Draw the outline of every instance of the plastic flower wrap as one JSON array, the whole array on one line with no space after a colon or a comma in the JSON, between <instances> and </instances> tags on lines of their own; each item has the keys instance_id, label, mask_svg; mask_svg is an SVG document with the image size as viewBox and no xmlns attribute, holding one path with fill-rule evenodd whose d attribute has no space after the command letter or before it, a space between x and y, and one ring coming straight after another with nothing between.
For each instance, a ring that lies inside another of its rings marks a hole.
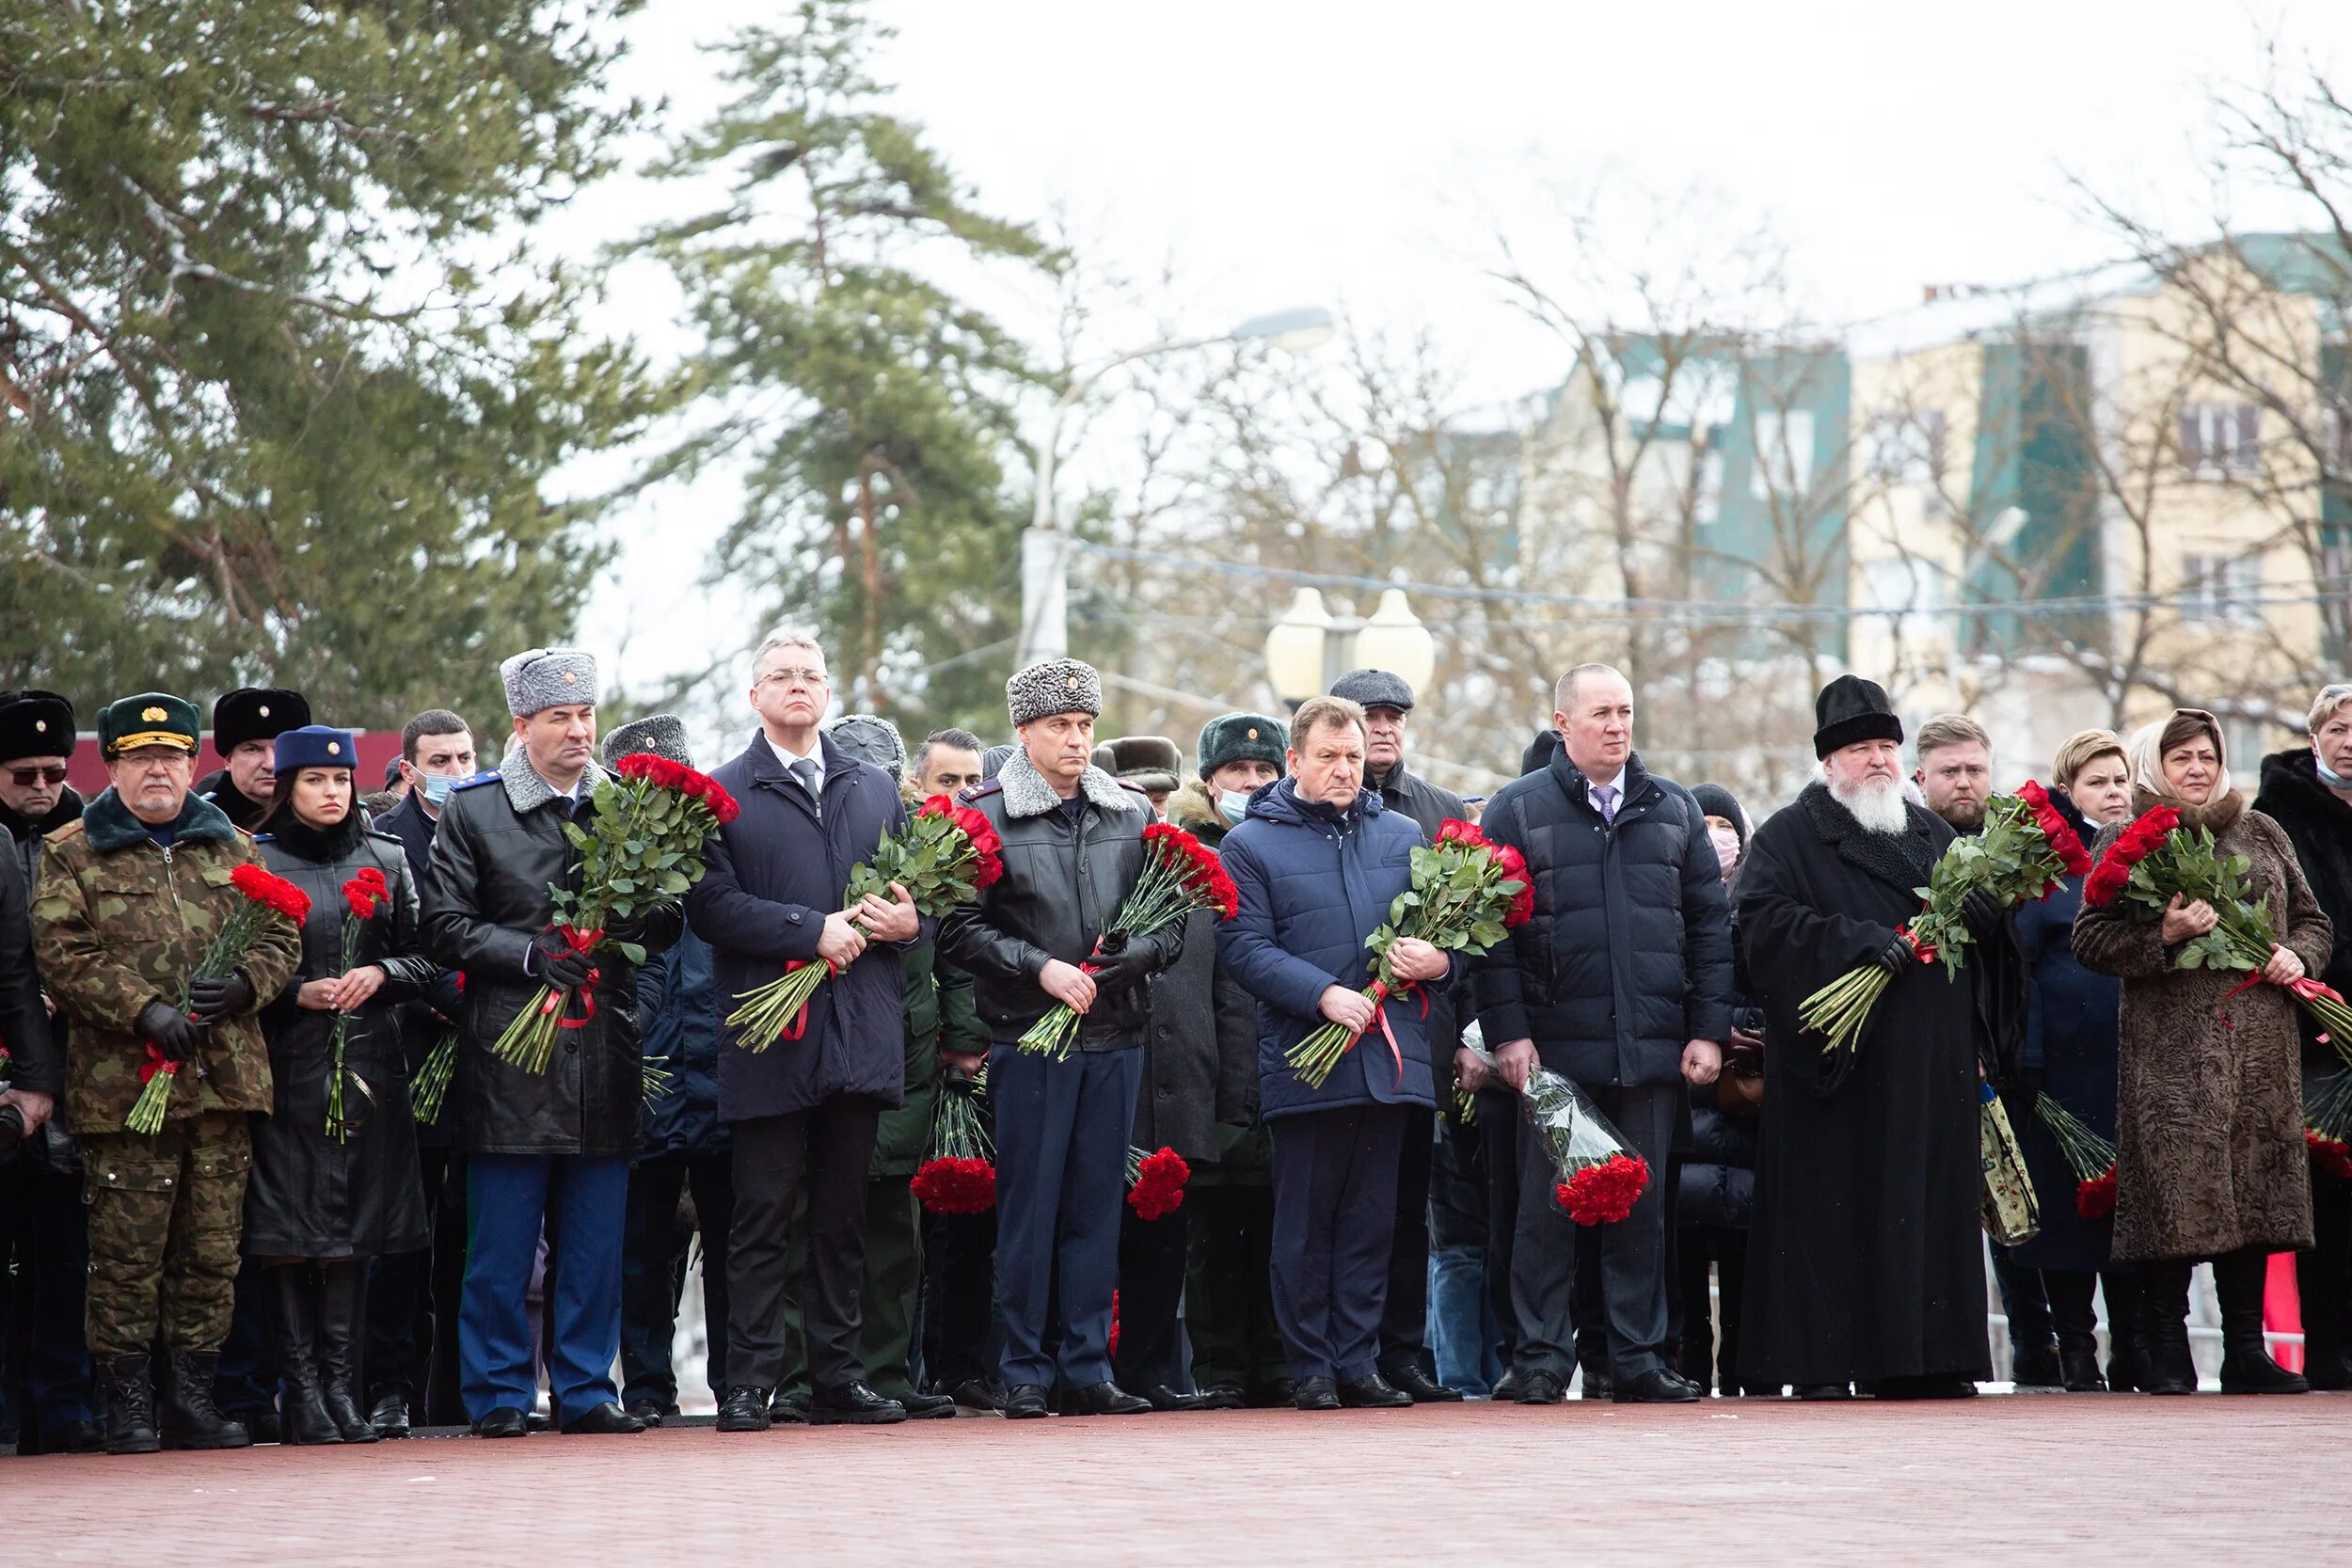
<instances>
[{"instance_id":1,"label":"plastic flower wrap","mask_svg":"<svg viewBox=\"0 0 2352 1568\"><path fill-rule=\"evenodd\" d=\"M1613 1224L1627 1217L1649 1181L1648 1166L1571 1081L1540 1066L1530 1069L1523 1095L1527 1110L1543 1140L1555 1172L1554 1201L1579 1225Z\"/></svg>"}]
</instances>

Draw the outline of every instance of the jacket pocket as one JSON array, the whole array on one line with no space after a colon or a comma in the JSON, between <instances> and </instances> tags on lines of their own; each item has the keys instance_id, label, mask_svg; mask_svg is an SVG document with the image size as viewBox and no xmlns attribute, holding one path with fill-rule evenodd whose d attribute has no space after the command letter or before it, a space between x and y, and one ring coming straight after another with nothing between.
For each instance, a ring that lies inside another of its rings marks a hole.
<instances>
[{"instance_id":1,"label":"jacket pocket","mask_svg":"<svg viewBox=\"0 0 2352 1568\"><path fill-rule=\"evenodd\" d=\"M85 1202L95 1203L103 1193L119 1192L164 1195L172 1194L180 1183L181 1163L176 1159L127 1159L107 1154L89 1158L86 1151Z\"/></svg>"}]
</instances>

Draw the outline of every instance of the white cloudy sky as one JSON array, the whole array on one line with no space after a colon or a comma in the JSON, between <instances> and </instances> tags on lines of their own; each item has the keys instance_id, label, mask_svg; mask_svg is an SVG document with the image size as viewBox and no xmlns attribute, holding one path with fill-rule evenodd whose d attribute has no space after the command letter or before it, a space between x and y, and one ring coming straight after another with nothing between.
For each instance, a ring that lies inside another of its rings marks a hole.
<instances>
[{"instance_id":1,"label":"white cloudy sky","mask_svg":"<svg viewBox=\"0 0 2352 1568\"><path fill-rule=\"evenodd\" d=\"M879 11L898 32L880 72L990 210L1025 219L1066 209L1102 262L1138 278L1172 263L1178 286L1154 310L1208 331L1273 307L1325 302L1369 326L1430 329L1461 371L1466 397L1501 400L1546 384L1559 370L1556 349L1502 305L1482 271L1499 221L1539 264L1561 241L1552 189L1606 170L1661 191L1710 186L1735 216L1766 215L1789 245L1804 295L1824 319L1851 321L1915 302L1924 282L2011 281L2100 261L2111 252L2069 194L2069 175L2183 216L2207 209L2197 148L2210 139L2209 90L2261 75L2265 36L2334 64L2352 57L2343 0L1992 0L1938 8L1865 0L1601 5L1583 0L1105 4L1101 0L894 0ZM711 644L696 558L727 512L723 485L650 499L628 521L630 545L582 630L585 640L643 671L694 666ZM713 62L699 51L745 16L775 17L784 5L657 0L632 23L628 87L669 97L675 117L713 100ZM564 234L570 244L617 237L683 192L647 192L632 182L584 204ZM674 301L654 276L634 276L613 313L658 353L675 349ZM2233 192L2243 213L2260 218L2264 193Z\"/></svg>"}]
</instances>

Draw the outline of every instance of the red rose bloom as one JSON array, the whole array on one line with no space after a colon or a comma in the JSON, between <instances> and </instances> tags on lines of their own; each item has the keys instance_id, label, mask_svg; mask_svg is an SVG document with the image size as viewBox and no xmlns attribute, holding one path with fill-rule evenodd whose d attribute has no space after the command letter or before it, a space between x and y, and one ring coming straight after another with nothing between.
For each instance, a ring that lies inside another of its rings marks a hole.
<instances>
[{"instance_id":1,"label":"red rose bloom","mask_svg":"<svg viewBox=\"0 0 2352 1568\"><path fill-rule=\"evenodd\" d=\"M2308 1128L2305 1132L2308 1151L2312 1162L2326 1175L2341 1180L2352 1180L2352 1146Z\"/></svg>"}]
</instances>

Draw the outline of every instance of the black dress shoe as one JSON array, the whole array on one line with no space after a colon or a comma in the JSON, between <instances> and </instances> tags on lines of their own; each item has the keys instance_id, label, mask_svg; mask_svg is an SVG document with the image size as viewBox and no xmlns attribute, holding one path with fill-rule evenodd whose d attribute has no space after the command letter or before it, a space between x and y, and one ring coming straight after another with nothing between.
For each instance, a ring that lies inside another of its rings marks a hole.
<instances>
[{"instance_id":1,"label":"black dress shoe","mask_svg":"<svg viewBox=\"0 0 2352 1568\"><path fill-rule=\"evenodd\" d=\"M104 1445L104 1435L93 1421L83 1419L70 1419L43 1430L41 1436L43 1451L51 1453L86 1453L99 1451Z\"/></svg>"},{"instance_id":2,"label":"black dress shoe","mask_svg":"<svg viewBox=\"0 0 2352 1568\"><path fill-rule=\"evenodd\" d=\"M1811 1402L1822 1402L1850 1401L1854 1397L1851 1385L1843 1383L1801 1384L1795 1387L1795 1397L1800 1401Z\"/></svg>"},{"instance_id":3,"label":"black dress shoe","mask_svg":"<svg viewBox=\"0 0 2352 1568\"><path fill-rule=\"evenodd\" d=\"M946 1395L912 1391L895 1398L904 1409L908 1419L935 1418L949 1418L955 1415L956 1400Z\"/></svg>"},{"instance_id":4,"label":"black dress shoe","mask_svg":"<svg viewBox=\"0 0 2352 1568\"><path fill-rule=\"evenodd\" d=\"M575 1417L568 1417L560 1428L562 1434L598 1435L633 1434L645 1431L645 1423L612 1402L602 1402Z\"/></svg>"},{"instance_id":5,"label":"black dress shoe","mask_svg":"<svg viewBox=\"0 0 2352 1568\"><path fill-rule=\"evenodd\" d=\"M1338 1394L1343 1407L1353 1409L1410 1408L1414 1402L1410 1396L1389 1383L1376 1372L1361 1378L1346 1380L1339 1384Z\"/></svg>"},{"instance_id":6,"label":"black dress shoe","mask_svg":"<svg viewBox=\"0 0 2352 1568\"><path fill-rule=\"evenodd\" d=\"M1207 1409L1206 1395L1182 1392L1163 1385L1153 1385L1143 1389L1141 1395L1156 1412L1195 1412Z\"/></svg>"},{"instance_id":7,"label":"black dress shoe","mask_svg":"<svg viewBox=\"0 0 2352 1568\"><path fill-rule=\"evenodd\" d=\"M1395 1367L1381 1369L1379 1375L1387 1384L1406 1394L1412 1403L1456 1402L1464 1398L1462 1391L1441 1385L1417 1363L1406 1363Z\"/></svg>"},{"instance_id":8,"label":"black dress shoe","mask_svg":"<svg viewBox=\"0 0 2352 1568\"><path fill-rule=\"evenodd\" d=\"M1517 1401L1521 1386L1520 1374L1515 1368L1504 1370L1492 1386L1487 1396L1490 1402L1512 1402Z\"/></svg>"},{"instance_id":9,"label":"black dress shoe","mask_svg":"<svg viewBox=\"0 0 2352 1568\"><path fill-rule=\"evenodd\" d=\"M806 1424L809 1419L810 1399L806 1394L780 1389L775 1391L770 1402L769 1414L775 1424Z\"/></svg>"},{"instance_id":10,"label":"black dress shoe","mask_svg":"<svg viewBox=\"0 0 2352 1568\"><path fill-rule=\"evenodd\" d=\"M1151 1402L1124 1391L1113 1381L1104 1381L1097 1384L1066 1391L1060 1402L1061 1413L1066 1416L1135 1415L1149 1413L1153 1409Z\"/></svg>"},{"instance_id":11,"label":"black dress shoe","mask_svg":"<svg viewBox=\"0 0 2352 1568\"><path fill-rule=\"evenodd\" d=\"M666 1421L678 1418L681 1413L676 1405L655 1398L642 1398L628 1402L627 1406L628 1413L638 1419L647 1428L660 1428Z\"/></svg>"},{"instance_id":12,"label":"black dress shoe","mask_svg":"<svg viewBox=\"0 0 2352 1568\"><path fill-rule=\"evenodd\" d=\"M525 1412L515 1407L497 1407L471 1422L471 1434L481 1438L523 1437L529 1430Z\"/></svg>"},{"instance_id":13,"label":"black dress shoe","mask_svg":"<svg viewBox=\"0 0 2352 1568\"><path fill-rule=\"evenodd\" d=\"M389 1440L409 1438L412 1431L406 1394L395 1390L382 1394L374 1401L369 1415L369 1423L379 1438Z\"/></svg>"},{"instance_id":14,"label":"black dress shoe","mask_svg":"<svg viewBox=\"0 0 2352 1568\"><path fill-rule=\"evenodd\" d=\"M1539 1370L1522 1374L1513 1402L1522 1405L1553 1405L1564 1402L1566 1393L1562 1380L1552 1373Z\"/></svg>"},{"instance_id":15,"label":"black dress shoe","mask_svg":"<svg viewBox=\"0 0 2352 1568\"><path fill-rule=\"evenodd\" d=\"M1613 1402L1621 1403L1678 1403L1698 1402L1704 1396L1697 1385L1672 1369L1663 1367L1654 1369L1617 1385L1612 1396Z\"/></svg>"},{"instance_id":16,"label":"black dress shoe","mask_svg":"<svg viewBox=\"0 0 2352 1568\"><path fill-rule=\"evenodd\" d=\"M1238 1410L1245 1407L1246 1396L1240 1385L1230 1383L1217 1383L1201 1389L1200 1409L1220 1411Z\"/></svg>"},{"instance_id":17,"label":"black dress shoe","mask_svg":"<svg viewBox=\"0 0 2352 1568\"><path fill-rule=\"evenodd\" d=\"M2058 1347L2054 1342L2019 1351L2013 1356L2012 1387L2018 1391L2056 1391L2064 1387L2064 1371Z\"/></svg>"},{"instance_id":18,"label":"black dress shoe","mask_svg":"<svg viewBox=\"0 0 2352 1568\"><path fill-rule=\"evenodd\" d=\"M1045 1388L1035 1385L1022 1385L1011 1387L1007 1393L1001 1407L1004 1417L1014 1419L1041 1418L1049 1414Z\"/></svg>"},{"instance_id":19,"label":"black dress shoe","mask_svg":"<svg viewBox=\"0 0 2352 1568\"><path fill-rule=\"evenodd\" d=\"M1341 1405L1335 1380L1327 1377L1312 1377L1295 1381L1294 1407L1301 1411L1328 1411L1340 1409Z\"/></svg>"},{"instance_id":20,"label":"black dress shoe","mask_svg":"<svg viewBox=\"0 0 2352 1568\"><path fill-rule=\"evenodd\" d=\"M1297 1386L1295 1380L1287 1377L1279 1377L1254 1389L1246 1397L1246 1404L1251 1408L1279 1408L1295 1406Z\"/></svg>"},{"instance_id":21,"label":"black dress shoe","mask_svg":"<svg viewBox=\"0 0 2352 1568\"><path fill-rule=\"evenodd\" d=\"M854 1382L817 1392L810 1401L808 1418L811 1424L894 1424L906 1419L906 1410L898 1402L882 1397L862 1382Z\"/></svg>"},{"instance_id":22,"label":"black dress shoe","mask_svg":"<svg viewBox=\"0 0 2352 1568\"><path fill-rule=\"evenodd\" d=\"M1973 1381L1954 1374L1929 1374L1881 1379L1867 1385L1868 1391L1873 1398L1883 1401L1917 1401L1948 1400L1977 1397L1979 1390Z\"/></svg>"},{"instance_id":23,"label":"black dress shoe","mask_svg":"<svg viewBox=\"0 0 2352 1568\"><path fill-rule=\"evenodd\" d=\"M1587 1366L1581 1369L1581 1376L1580 1395L1584 1400L1608 1400L1614 1396L1614 1375L1607 1369Z\"/></svg>"},{"instance_id":24,"label":"black dress shoe","mask_svg":"<svg viewBox=\"0 0 2352 1568\"><path fill-rule=\"evenodd\" d=\"M772 1425L768 1390L753 1386L735 1386L728 1388L719 1407L715 1430L728 1433L767 1432Z\"/></svg>"},{"instance_id":25,"label":"black dress shoe","mask_svg":"<svg viewBox=\"0 0 2352 1568\"><path fill-rule=\"evenodd\" d=\"M970 1408L1000 1412L1005 1406L1006 1395L1004 1389L991 1379L973 1378L961 1381L948 1390L954 1403Z\"/></svg>"}]
</instances>

